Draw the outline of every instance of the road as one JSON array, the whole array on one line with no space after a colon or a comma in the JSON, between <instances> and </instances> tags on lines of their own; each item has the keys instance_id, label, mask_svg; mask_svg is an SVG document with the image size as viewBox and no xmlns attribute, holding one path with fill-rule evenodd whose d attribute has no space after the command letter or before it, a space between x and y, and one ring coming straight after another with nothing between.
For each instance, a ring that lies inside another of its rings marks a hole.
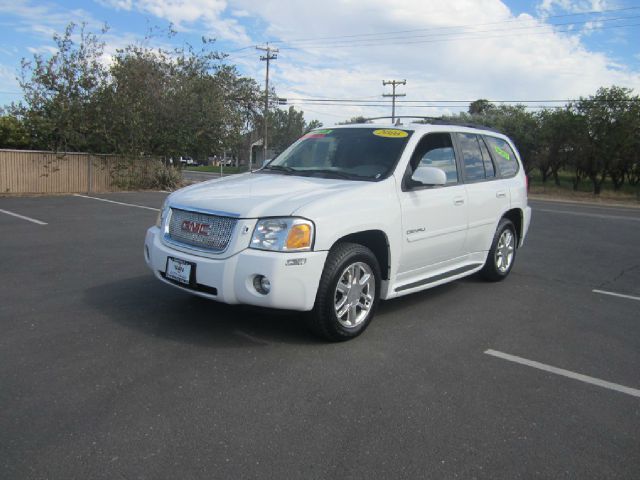
<instances>
[{"instance_id":1,"label":"road","mask_svg":"<svg viewBox=\"0 0 640 480\"><path fill-rule=\"evenodd\" d=\"M507 281L492 285L473 277L420 293L383 303L366 334L348 343L327 344L309 334L296 314L226 306L184 294L155 280L143 262L142 245L145 229L153 223L165 194L150 192L68 197L0 198L0 246L2 257L0 304L0 478L27 479L354 478L574 478L585 479L640 478L640 350L640 210L532 202L534 218L526 246L518 252L515 268Z\"/></svg>"}]
</instances>

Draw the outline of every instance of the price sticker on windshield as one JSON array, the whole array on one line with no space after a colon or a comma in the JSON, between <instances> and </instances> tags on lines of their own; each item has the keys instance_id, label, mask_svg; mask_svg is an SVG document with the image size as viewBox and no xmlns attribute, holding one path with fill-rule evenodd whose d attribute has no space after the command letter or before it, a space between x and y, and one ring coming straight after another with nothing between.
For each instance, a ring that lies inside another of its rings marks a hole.
<instances>
[{"instance_id":1,"label":"price sticker on windshield","mask_svg":"<svg viewBox=\"0 0 640 480\"><path fill-rule=\"evenodd\" d=\"M380 129L372 131L374 135L387 138L404 138L408 136L408 132L402 130L394 129Z\"/></svg>"}]
</instances>

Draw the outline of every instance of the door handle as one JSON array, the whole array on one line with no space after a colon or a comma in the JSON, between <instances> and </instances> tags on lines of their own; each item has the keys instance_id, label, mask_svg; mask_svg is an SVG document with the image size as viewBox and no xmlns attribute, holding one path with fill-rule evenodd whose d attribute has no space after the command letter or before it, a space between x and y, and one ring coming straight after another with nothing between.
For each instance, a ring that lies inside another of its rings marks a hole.
<instances>
[{"instance_id":1,"label":"door handle","mask_svg":"<svg viewBox=\"0 0 640 480\"><path fill-rule=\"evenodd\" d=\"M496 192L496 198L505 198L506 196L506 191L502 190L504 191L500 191Z\"/></svg>"},{"instance_id":2,"label":"door handle","mask_svg":"<svg viewBox=\"0 0 640 480\"><path fill-rule=\"evenodd\" d=\"M464 198L460 197L456 197L458 198L454 198L454 205L456 206L460 206L464 204Z\"/></svg>"}]
</instances>

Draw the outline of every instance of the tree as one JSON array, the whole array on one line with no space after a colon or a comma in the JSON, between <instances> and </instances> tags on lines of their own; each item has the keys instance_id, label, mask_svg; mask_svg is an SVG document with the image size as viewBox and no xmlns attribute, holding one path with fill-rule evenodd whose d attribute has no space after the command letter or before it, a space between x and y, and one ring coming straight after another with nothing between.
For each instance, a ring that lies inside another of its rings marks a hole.
<instances>
[{"instance_id":1,"label":"tree","mask_svg":"<svg viewBox=\"0 0 640 480\"><path fill-rule=\"evenodd\" d=\"M535 167L539 147L538 134L540 126L538 118L531 112L527 111L525 106L521 105L501 105L501 106L488 109L483 114L471 116L472 122L482 124L496 129L508 136L515 142L523 161L525 171L528 175Z\"/></svg>"},{"instance_id":2,"label":"tree","mask_svg":"<svg viewBox=\"0 0 640 480\"><path fill-rule=\"evenodd\" d=\"M559 186L559 178L558 174L561 169L570 166L574 167L578 162L583 150L584 133L583 128L583 123L576 113L567 107L562 109L544 110L539 114L540 127L539 132L538 160L536 166L540 172L543 183L546 183L549 177L553 177L555 183ZM573 186L578 186L576 181Z\"/></svg>"},{"instance_id":3,"label":"tree","mask_svg":"<svg viewBox=\"0 0 640 480\"><path fill-rule=\"evenodd\" d=\"M47 59L37 53L30 62L23 59L20 85L23 90L25 103L14 107L13 113L22 117L32 137L32 144L57 151L88 151L99 150L100 141L97 127L101 121L100 114L93 100L98 92L103 88L107 78L107 72L101 60L104 45L95 34L86 31L85 23L80 26L70 23L62 35L54 34L57 51ZM79 41L74 41L75 35L79 33Z\"/></svg>"},{"instance_id":4,"label":"tree","mask_svg":"<svg viewBox=\"0 0 640 480\"><path fill-rule=\"evenodd\" d=\"M490 112L495 109L495 105L485 99L479 99L469 104L468 113L472 115L482 115Z\"/></svg>"},{"instance_id":5,"label":"tree","mask_svg":"<svg viewBox=\"0 0 640 480\"><path fill-rule=\"evenodd\" d=\"M593 186L593 194L599 195L604 181L609 176L613 183L615 189L619 189L624 182L625 174L629 169L633 158L634 146L637 142L638 129L637 124L634 120L634 106L640 102L640 98L632 96L632 90L615 86L607 88L599 88L595 95L587 98L581 98L571 107L584 118L586 139L585 152L584 158L580 166L591 181Z\"/></svg>"},{"instance_id":6,"label":"tree","mask_svg":"<svg viewBox=\"0 0 640 480\"><path fill-rule=\"evenodd\" d=\"M340 122L339 125L358 124L362 124L367 123L367 118L363 116L356 116L344 122Z\"/></svg>"},{"instance_id":7,"label":"tree","mask_svg":"<svg viewBox=\"0 0 640 480\"><path fill-rule=\"evenodd\" d=\"M298 111L292 106L287 110L276 109L270 113L269 124L270 137L269 142L272 148L277 151L282 151L293 143L305 133L307 125L302 111Z\"/></svg>"},{"instance_id":8,"label":"tree","mask_svg":"<svg viewBox=\"0 0 640 480\"><path fill-rule=\"evenodd\" d=\"M19 118L10 114L0 116L0 148L17 149L27 148L29 144L29 139L28 132L23 123Z\"/></svg>"}]
</instances>

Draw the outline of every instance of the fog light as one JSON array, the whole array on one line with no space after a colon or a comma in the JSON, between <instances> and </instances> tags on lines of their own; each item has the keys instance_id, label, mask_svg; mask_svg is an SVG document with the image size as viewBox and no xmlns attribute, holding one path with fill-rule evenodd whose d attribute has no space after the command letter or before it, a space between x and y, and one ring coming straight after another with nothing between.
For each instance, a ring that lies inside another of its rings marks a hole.
<instances>
[{"instance_id":1,"label":"fog light","mask_svg":"<svg viewBox=\"0 0 640 480\"><path fill-rule=\"evenodd\" d=\"M270 282L265 276L261 275L256 275L253 280L253 285L257 292L261 294L266 295L270 292L271 286Z\"/></svg>"}]
</instances>

